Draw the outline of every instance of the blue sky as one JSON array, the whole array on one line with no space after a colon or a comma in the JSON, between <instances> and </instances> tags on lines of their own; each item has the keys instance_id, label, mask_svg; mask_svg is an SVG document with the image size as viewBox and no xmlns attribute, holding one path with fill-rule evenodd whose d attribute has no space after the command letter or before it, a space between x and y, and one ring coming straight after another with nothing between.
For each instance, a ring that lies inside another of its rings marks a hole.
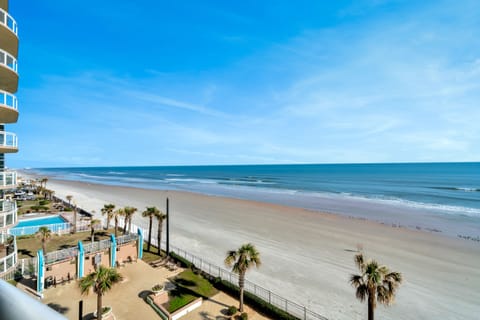
<instances>
[{"instance_id":1,"label":"blue sky","mask_svg":"<svg viewBox=\"0 0 480 320\"><path fill-rule=\"evenodd\" d=\"M220 1L109 1L46 0L42 1L10 1L10 11L18 22L20 39L19 71L21 76L18 94L20 115L18 124L8 126L8 130L19 134L20 153L7 156L7 166L17 167L279 163L323 163L437 161L479 161L480 155L480 2L476 1Z\"/></svg>"}]
</instances>

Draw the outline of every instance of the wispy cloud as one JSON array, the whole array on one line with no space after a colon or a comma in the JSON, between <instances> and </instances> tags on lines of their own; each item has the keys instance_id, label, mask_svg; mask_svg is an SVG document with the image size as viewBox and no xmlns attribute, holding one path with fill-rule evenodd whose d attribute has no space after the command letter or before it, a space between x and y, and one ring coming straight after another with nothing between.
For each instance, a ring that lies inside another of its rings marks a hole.
<instances>
[{"instance_id":1,"label":"wispy cloud","mask_svg":"<svg viewBox=\"0 0 480 320\"><path fill-rule=\"evenodd\" d=\"M24 157L45 161L49 157L60 163L97 164L170 164L324 162L459 161L480 160L480 129L478 125L480 93L480 4L476 1L466 1L460 5L454 1L426 1L419 5L398 1L379 1L371 0L339 11L337 24L316 28L306 27L287 38L260 38L256 32L237 33L235 28L211 34L244 50L244 56L234 56L235 50L215 53L228 56L222 64L177 73L170 66L154 65L141 75L124 72L120 65L110 71L88 70L78 73L44 75L40 83L21 89L22 116L18 132L24 147L22 151ZM244 12L216 9L208 12L212 16L251 26L256 20ZM47 147L54 140L56 147Z\"/></svg>"},{"instance_id":2,"label":"wispy cloud","mask_svg":"<svg viewBox=\"0 0 480 320\"><path fill-rule=\"evenodd\" d=\"M191 111L196 112L207 115L217 117L227 117L228 115L222 112L203 106L182 101L147 92L135 91L126 91L125 93L134 99L137 99L153 103L154 105L167 106Z\"/></svg>"}]
</instances>

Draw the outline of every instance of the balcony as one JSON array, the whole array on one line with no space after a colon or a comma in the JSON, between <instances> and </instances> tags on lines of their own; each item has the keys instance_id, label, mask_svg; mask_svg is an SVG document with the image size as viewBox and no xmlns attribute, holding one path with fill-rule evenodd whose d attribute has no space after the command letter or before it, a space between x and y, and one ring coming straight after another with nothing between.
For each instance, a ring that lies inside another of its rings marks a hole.
<instances>
[{"instance_id":1,"label":"balcony","mask_svg":"<svg viewBox=\"0 0 480 320\"><path fill-rule=\"evenodd\" d=\"M17 222L17 209L16 202L12 201L0 200L0 229L13 227Z\"/></svg>"},{"instance_id":2,"label":"balcony","mask_svg":"<svg viewBox=\"0 0 480 320\"><path fill-rule=\"evenodd\" d=\"M15 236L10 235L3 233L0 236L0 274L4 273L11 270L15 265L17 261L17 254L16 241Z\"/></svg>"},{"instance_id":3,"label":"balcony","mask_svg":"<svg viewBox=\"0 0 480 320\"><path fill-rule=\"evenodd\" d=\"M0 123L13 123L17 122L18 118L18 103L17 98L13 95L7 92L0 90Z\"/></svg>"},{"instance_id":4,"label":"balcony","mask_svg":"<svg viewBox=\"0 0 480 320\"><path fill-rule=\"evenodd\" d=\"M0 48L11 54L15 57L19 56L18 55L18 29L16 21L8 13L8 12L0 8Z\"/></svg>"},{"instance_id":5,"label":"balcony","mask_svg":"<svg viewBox=\"0 0 480 320\"><path fill-rule=\"evenodd\" d=\"M7 92L13 93L17 91L18 87L18 75L17 70L18 72L17 60L13 56L2 49L0 49L0 90L9 91Z\"/></svg>"},{"instance_id":6,"label":"balcony","mask_svg":"<svg viewBox=\"0 0 480 320\"><path fill-rule=\"evenodd\" d=\"M13 189L17 188L17 176L16 172L12 171L0 171L0 190Z\"/></svg>"},{"instance_id":7,"label":"balcony","mask_svg":"<svg viewBox=\"0 0 480 320\"><path fill-rule=\"evenodd\" d=\"M2 131L0 131L0 153L13 153L18 152L18 139L16 135L16 134L8 132Z\"/></svg>"}]
</instances>

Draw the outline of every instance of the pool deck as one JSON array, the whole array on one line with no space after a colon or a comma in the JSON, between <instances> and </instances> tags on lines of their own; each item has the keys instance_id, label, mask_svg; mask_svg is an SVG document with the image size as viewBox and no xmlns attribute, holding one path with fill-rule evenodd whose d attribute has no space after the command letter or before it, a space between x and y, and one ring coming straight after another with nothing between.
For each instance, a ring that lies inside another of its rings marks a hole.
<instances>
[{"instance_id":1,"label":"pool deck","mask_svg":"<svg viewBox=\"0 0 480 320\"><path fill-rule=\"evenodd\" d=\"M182 267L174 271L170 271L165 268L154 268L139 259L139 262L128 264L118 270L124 278L122 282L114 286L103 298L103 302L104 306L111 306L116 320L129 319L161 319L156 313L143 299L146 294L150 293L150 289L154 284L163 283L169 278L174 276L183 271ZM78 319L78 302L83 299L84 307L84 319L93 319L92 313L96 310L96 295L92 293L86 296L81 296L77 281L73 281L69 283L45 290L42 302L61 312L69 319ZM238 305L238 301L224 293L221 292L213 297L203 302L202 306L181 318L186 320L201 319L209 320L228 319L224 314L225 310L231 305ZM247 307L246 310L249 314L249 319L257 320L270 319L261 315Z\"/></svg>"}]
</instances>

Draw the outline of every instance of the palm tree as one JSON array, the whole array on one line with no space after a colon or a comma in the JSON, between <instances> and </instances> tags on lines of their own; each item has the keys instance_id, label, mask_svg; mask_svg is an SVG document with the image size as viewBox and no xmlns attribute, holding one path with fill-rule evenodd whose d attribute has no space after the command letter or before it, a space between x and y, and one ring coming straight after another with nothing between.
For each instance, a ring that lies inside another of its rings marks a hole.
<instances>
[{"instance_id":1,"label":"palm tree","mask_svg":"<svg viewBox=\"0 0 480 320\"><path fill-rule=\"evenodd\" d=\"M45 177L41 179L41 184L43 184L43 188L47 189L46 188L46 185L48 181L48 179L49 178Z\"/></svg>"},{"instance_id":2,"label":"palm tree","mask_svg":"<svg viewBox=\"0 0 480 320\"><path fill-rule=\"evenodd\" d=\"M108 229L110 224L110 222L113 216L113 212L115 208L115 205L113 204L105 204L103 208L101 209L102 215L106 215L107 217L107 224L106 228Z\"/></svg>"},{"instance_id":3,"label":"palm tree","mask_svg":"<svg viewBox=\"0 0 480 320\"><path fill-rule=\"evenodd\" d=\"M152 228L153 218L157 216L160 212L158 208L154 207L147 207L145 211L142 212L142 217L148 217L149 219L149 225L148 242L147 251L150 252L151 242Z\"/></svg>"},{"instance_id":4,"label":"palm tree","mask_svg":"<svg viewBox=\"0 0 480 320\"><path fill-rule=\"evenodd\" d=\"M157 212L155 215L158 221L157 236L158 250L158 254L160 257L161 253L161 243L162 235L163 223L167 216L162 211L158 210L158 214Z\"/></svg>"},{"instance_id":5,"label":"palm tree","mask_svg":"<svg viewBox=\"0 0 480 320\"><path fill-rule=\"evenodd\" d=\"M115 234L115 238L117 238L118 228L118 221L119 217L124 215L124 209L122 208L118 208L120 209L115 210L112 215L113 215L115 226L114 232Z\"/></svg>"},{"instance_id":6,"label":"palm tree","mask_svg":"<svg viewBox=\"0 0 480 320\"><path fill-rule=\"evenodd\" d=\"M105 293L111 289L114 284L120 282L123 278L121 274L119 274L115 268L108 268L101 265L97 270L84 277L80 281L79 285L82 294L88 294L91 287L97 295L97 319L102 319L102 297Z\"/></svg>"},{"instance_id":7,"label":"palm tree","mask_svg":"<svg viewBox=\"0 0 480 320\"><path fill-rule=\"evenodd\" d=\"M39 228L39 229L36 233L36 237L40 239L42 244L42 246L43 254L46 255L46 243L51 239L52 235L52 234L51 230L44 226L43 226Z\"/></svg>"},{"instance_id":8,"label":"palm tree","mask_svg":"<svg viewBox=\"0 0 480 320\"><path fill-rule=\"evenodd\" d=\"M386 305L391 305L394 301L396 290L402 282L402 275L398 272L392 272L385 266L381 266L374 260L365 261L363 253L355 255L354 261L361 273L358 275L352 274L350 278L350 282L356 289L356 296L362 303L368 296L368 320L374 320L374 310L376 306L376 302Z\"/></svg>"},{"instance_id":9,"label":"palm tree","mask_svg":"<svg viewBox=\"0 0 480 320\"><path fill-rule=\"evenodd\" d=\"M90 220L91 236L91 242L93 243L94 241L95 227L101 223L101 221L97 219L92 219Z\"/></svg>"},{"instance_id":10,"label":"palm tree","mask_svg":"<svg viewBox=\"0 0 480 320\"><path fill-rule=\"evenodd\" d=\"M241 246L238 250L234 250L228 251L225 260L225 264L228 268L233 266L232 271L238 274L239 276L240 300L239 311L243 313L243 298L245 278L246 271L250 268L254 266L258 268L261 264L260 255L253 244L249 243Z\"/></svg>"},{"instance_id":11,"label":"palm tree","mask_svg":"<svg viewBox=\"0 0 480 320\"><path fill-rule=\"evenodd\" d=\"M124 208L124 217L125 215L124 223L124 234L128 233L127 232L127 230L130 230L132 218L134 214L137 210L137 208L133 207L128 207L128 206Z\"/></svg>"},{"instance_id":12,"label":"palm tree","mask_svg":"<svg viewBox=\"0 0 480 320\"><path fill-rule=\"evenodd\" d=\"M74 203L73 212L73 226L72 233L75 234L77 230L77 207L76 203Z\"/></svg>"},{"instance_id":13,"label":"palm tree","mask_svg":"<svg viewBox=\"0 0 480 320\"><path fill-rule=\"evenodd\" d=\"M71 195L67 195L66 198L68 201L69 207L71 205L71 201L73 198L73 196Z\"/></svg>"}]
</instances>

